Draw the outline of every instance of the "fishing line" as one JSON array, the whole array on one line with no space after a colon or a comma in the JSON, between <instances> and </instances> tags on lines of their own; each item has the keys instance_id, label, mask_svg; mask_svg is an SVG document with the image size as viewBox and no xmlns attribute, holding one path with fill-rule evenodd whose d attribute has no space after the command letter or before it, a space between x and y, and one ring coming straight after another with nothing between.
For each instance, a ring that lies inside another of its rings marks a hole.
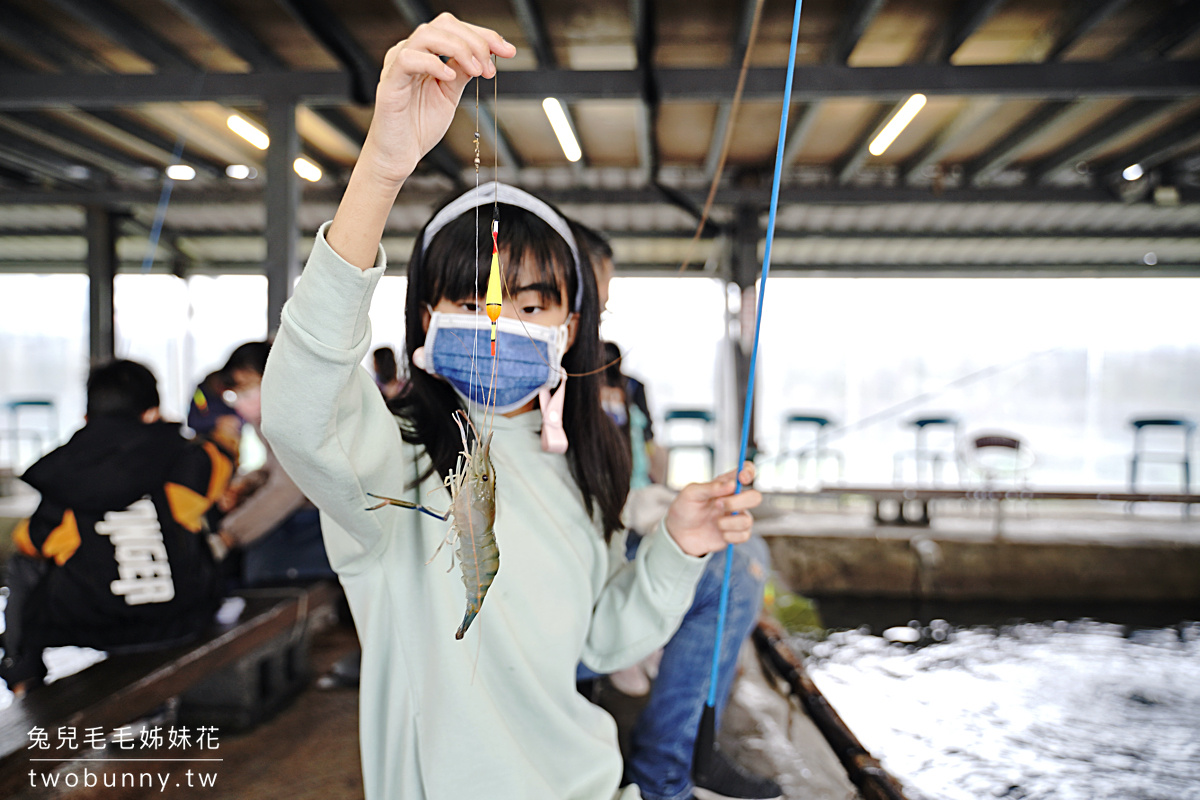
<instances>
[{"instance_id":1,"label":"fishing line","mask_svg":"<svg viewBox=\"0 0 1200 800\"><path fill-rule=\"evenodd\" d=\"M740 472L746 457L752 413L756 366L761 330L763 303L770 265L783 165L789 109L792 92L802 1L797 0L795 7L776 156L764 255L759 286L754 340L749 369L738 461L735 467L735 495L742 491ZM734 545L726 544L724 572L720 596L716 637L713 653L708 699L701 722L705 725L705 717L710 717L714 729L720 654L726 620ZM697 738L698 748L701 739Z\"/></svg>"}]
</instances>

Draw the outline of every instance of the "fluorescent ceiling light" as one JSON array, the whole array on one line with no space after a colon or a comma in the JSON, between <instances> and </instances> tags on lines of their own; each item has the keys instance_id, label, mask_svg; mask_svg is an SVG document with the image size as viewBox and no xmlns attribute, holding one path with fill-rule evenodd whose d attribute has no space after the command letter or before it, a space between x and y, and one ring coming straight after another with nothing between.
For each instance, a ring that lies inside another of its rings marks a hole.
<instances>
[{"instance_id":1,"label":"fluorescent ceiling light","mask_svg":"<svg viewBox=\"0 0 1200 800\"><path fill-rule=\"evenodd\" d=\"M167 167L166 172L167 177L173 180L184 181L188 181L194 179L196 175L195 169L190 166L182 164L175 164Z\"/></svg>"},{"instance_id":2,"label":"fluorescent ceiling light","mask_svg":"<svg viewBox=\"0 0 1200 800\"><path fill-rule=\"evenodd\" d=\"M249 142L258 149L264 150L268 148L270 141L267 133L238 114L231 114L227 120L227 125L230 129Z\"/></svg>"},{"instance_id":3,"label":"fluorescent ceiling light","mask_svg":"<svg viewBox=\"0 0 1200 800\"><path fill-rule=\"evenodd\" d=\"M562 105L556 98L548 97L543 102L543 108L551 124L566 158L571 162L578 162L582 156L582 152Z\"/></svg>"},{"instance_id":4,"label":"fluorescent ceiling light","mask_svg":"<svg viewBox=\"0 0 1200 800\"><path fill-rule=\"evenodd\" d=\"M256 173L250 166L239 164L232 164L227 166L225 172L228 177L237 180L242 180L250 178Z\"/></svg>"},{"instance_id":5,"label":"fluorescent ceiling light","mask_svg":"<svg viewBox=\"0 0 1200 800\"><path fill-rule=\"evenodd\" d=\"M316 164L302 156L295 159L293 167L296 173L301 177L311 182L315 182L320 180L322 176L322 171Z\"/></svg>"},{"instance_id":6,"label":"fluorescent ceiling light","mask_svg":"<svg viewBox=\"0 0 1200 800\"><path fill-rule=\"evenodd\" d=\"M869 152L875 156L881 156L922 108L925 104L927 99L924 94L913 94L903 105L869 145Z\"/></svg>"},{"instance_id":7,"label":"fluorescent ceiling light","mask_svg":"<svg viewBox=\"0 0 1200 800\"><path fill-rule=\"evenodd\" d=\"M1122 172L1122 177L1128 181L1136 181L1144 175L1144 170L1140 163L1135 163L1125 168Z\"/></svg>"}]
</instances>

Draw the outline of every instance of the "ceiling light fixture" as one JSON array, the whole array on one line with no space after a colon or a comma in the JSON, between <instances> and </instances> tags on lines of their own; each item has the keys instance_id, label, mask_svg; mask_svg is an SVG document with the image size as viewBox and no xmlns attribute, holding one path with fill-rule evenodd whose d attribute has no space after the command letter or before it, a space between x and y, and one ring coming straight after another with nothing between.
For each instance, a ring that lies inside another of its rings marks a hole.
<instances>
[{"instance_id":1,"label":"ceiling light fixture","mask_svg":"<svg viewBox=\"0 0 1200 800\"><path fill-rule=\"evenodd\" d=\"M881 156L924 106L927 100L926 96L922 94L914 94L906 101L870 144L869 151L874 156Z\"/></svg>"},{"instance_id":2,"label":"ceiling light fixture","mask_svg":"<svg viewBox=\"0 0 1200 800\"><path fill-rule=\"evenodd\" d=\"M238 164L232 164L226 167L225 172L228 177L237 180L243 180L252 177L253 170L248 165Z\"/></svg>"},{"instance_id":3,"label":"ceiling light fixture","mask_svg":"<svg viewBox=\"0 0 1200 800\"><path fill-rule=\"evenodd\" d=\"M316 164L302 156L295 159L293 166L296 173L301 177L311 182L316 182L320 180L322 176L322 171Z\"/></svg>"},{"instance_id":4,"label":"ceiling light fixture","mask_svg":"<svg viewBox=\"0 0 1200 800\"><path fill-rule=\"evenodd\" d=\"M195 178L196 172L194 168L190 166L182 164L174 164L167 167L166 172L166 176L172 180L185 181L189 181Z\"/></svg>"},{"instance_id":5,"label":"ceiling light fixture","mask_svg":"<svg viewBox=\"0 0 1200 800\"><path fill-rule=\"evenodd\" d=\"M573 163L579 161L582 156L582 151L563 107L559 100L549 96L543 102L543 108L551 124L566 158Z\"/></svg>"},{"instance_id":6,"label":"ceiling light fixture","mask_svg":"<svg viewBox=\"0 0 1200 800\"><path fill-rule=\"evenodd\" d=\"M1125 168L1122 172L1122 177L1127 181L1136 181L1144 175L1144 170L1140 163L1135 163Z\"/></svg>"},{"instance_id":7,"label":"ceiling light fixture","mask_svg":"<svg viewBox=\"0 0 1200 800\"><path fill-rule=\"evenodd\" d=\"M249 142L259 150L266 150L270 142L269 136L256 125L237 114L231 114L227 120L227 126L234 132Z\"/></svg>"}]
</instances>

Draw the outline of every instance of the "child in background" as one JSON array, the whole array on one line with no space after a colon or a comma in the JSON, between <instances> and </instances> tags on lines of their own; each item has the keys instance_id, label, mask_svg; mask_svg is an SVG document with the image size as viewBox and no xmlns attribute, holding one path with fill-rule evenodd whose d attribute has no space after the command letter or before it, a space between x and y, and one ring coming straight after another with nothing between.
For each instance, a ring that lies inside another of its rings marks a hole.
<instances>
[{"instance_id":1,"label":"child in background","mask_svg":"<svg viewBox=\"0 0 1200 800\"><path fill-rule=\"evenodd\" d=\"M154 375L139 362L117 361L93 369L88 377L86 425L65 444L31 466L22 479L42 494L34 516L18 524L13 535L17 552L8 561L9 596L6 611L5 652L0 675L14 691L41 685L47 671L41 654L45 647L72 645L108 650L174 645L201 633L220 603L216 567L205 536L204 514L225 490L232 472L232 459L210 439L184 440L177 425L159 419L159 396Z\"/></svg>"},{"instance_id":2,"label":"child in background","mask_svg":"<svg viewBox=\"0 0 1200 800\"><path fill-rule=\"evenodd\" d=\"M333 222L322 228L293 298L286 304L263 384L264 433L288 472L321 510L328 553L346 591L362 642L360 730L366 798L488 798L504 800L603 800L639 797L635 783L621 788L622 766L613 719L574 690L577 662L604 673L632 665L665 642L689 606L708 553L748 539L760 494L751 489L735 496L733 474L684 488L663 521L646 535L633 562L625 562L620 512L629 487L628 450L600 406L598 307L595 278L566 221L548 205L513 187L488 184L449 203L419 233L410 263L405 331L410 382L389 411L370 375L359 366L370 345L369 299L386 266L379 244L390 208L420 158L443 137L470 78L495 76L490 56L512 57L515 49L495 33L443 14L388 51L371 128ZM408 509L367 510L376 492L443 509L450 503L442 484L462 447L453 413L464 406L490 445L495 503L494 523L501 564L489 595L463 642L454 638L466 599L461 578L426 562L447 534L446 523ZM484 403L494 362L488 353L489 320L482 314L490 260L493 199L498 200L499 242L507 288L497 330L495 404ZM513 360L533 340L540 359Z\"/></svg>"},{"instance_id":3,"label":"child in background","mask_svg":"<svg viewBox=\"0 0 1200 800\"><path fill-rule=\"evenodd\" d=\"M376 349L373 353L373 361L376 383L385 399L390 401L398 395L402 389L404 384L398 377L398 369L395 352L391 347L384 346Z\"/></svg>"}]
</instances>

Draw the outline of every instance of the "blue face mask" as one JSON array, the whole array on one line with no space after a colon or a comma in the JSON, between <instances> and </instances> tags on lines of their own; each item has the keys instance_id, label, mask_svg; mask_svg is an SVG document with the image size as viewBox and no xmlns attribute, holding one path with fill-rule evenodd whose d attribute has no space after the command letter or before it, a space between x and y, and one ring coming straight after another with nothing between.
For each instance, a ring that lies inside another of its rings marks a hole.
<instances>
[{"instance_id":1,"label":"blue face mask","mask_svg":"<svg viewBox=\"0 0 1200 800\"><path fill-rule=\"evenodd\" d=\"M429 373L446 379L461 397L474 407L491 409L502 414L517 410L534 398L542 388L553 389L561 380L561 359L566 347L569 331L566 323L555 328L527 323L505 317L498 319L495 359L490 354L490 322L485 315L431 313L425 345L414 352L414 364Z\"/></svg>"}]
</instances>

